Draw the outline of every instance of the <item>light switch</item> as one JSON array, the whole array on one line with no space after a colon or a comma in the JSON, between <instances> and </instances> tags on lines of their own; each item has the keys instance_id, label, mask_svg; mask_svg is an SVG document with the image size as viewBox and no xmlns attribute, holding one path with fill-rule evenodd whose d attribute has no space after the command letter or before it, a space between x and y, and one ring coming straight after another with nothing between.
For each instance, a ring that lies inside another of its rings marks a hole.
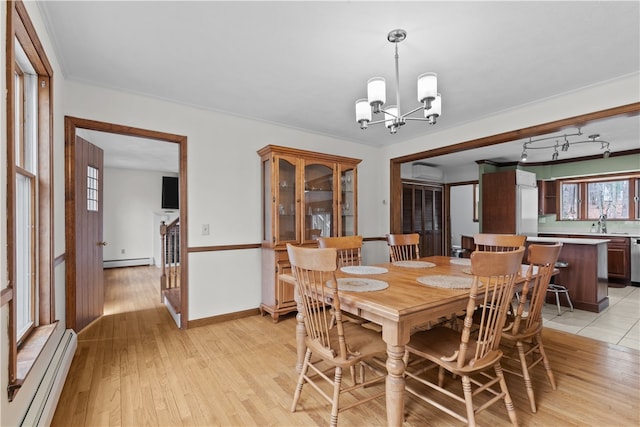
<instances>
[{"instance_id":1,"label":"light switch","mask_svg":"<svg viewBox=\"0 0 640 427\"><path fill-rule=\"evenodd\" d=\"M209 235L209 224L202 224L201 231L201 235Z\"/></svg>"}]
</instances>

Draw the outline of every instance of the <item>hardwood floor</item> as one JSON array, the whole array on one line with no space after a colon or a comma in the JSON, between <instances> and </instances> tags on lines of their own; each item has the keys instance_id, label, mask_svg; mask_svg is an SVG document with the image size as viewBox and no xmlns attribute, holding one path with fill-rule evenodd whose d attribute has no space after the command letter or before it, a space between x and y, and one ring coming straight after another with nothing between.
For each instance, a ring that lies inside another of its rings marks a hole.
<instances>
[{"instance_id":1,"label":"hardwood floor","mask_svg":"<svg viewBox=\"0 0 640 427\"><path fill-rule=\"evenodd\" d=\"M201 425L252 426L282 425L291 426L327 425L329 418L329 407L311 388L304 388L297 413L289 412L295 384L295 316L289 315L275 325L269 316L256 316L180 331L159 301L159 270L154 267L134 267L105 270L105 315L80 333L77 350L51 426L161 425L166 426ZM558 389L553 392L542 369L536 369L533 381L538 409L536 415L530 412L524 386L519 378L506 376L520 424L526 426L640 426L640 351L549 329L544 329L544 341L556 378ZM456 419L407 397L405 426L436 426L459 425ZM384 398L339 414L339 424L343 426L386 425ZM482 425L509 425L505 407L497 404L479 415L477 422Z\"/></svg>"}]
</instances>

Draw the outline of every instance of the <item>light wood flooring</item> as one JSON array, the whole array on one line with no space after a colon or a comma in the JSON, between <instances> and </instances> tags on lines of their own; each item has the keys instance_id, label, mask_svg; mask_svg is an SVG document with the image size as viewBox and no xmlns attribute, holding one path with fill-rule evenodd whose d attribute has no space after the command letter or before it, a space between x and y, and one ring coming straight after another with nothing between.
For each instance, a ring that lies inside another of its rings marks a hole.
<instances>
[{"instance_id":1,"label":"light wood flooring","mask_svg":"<svg viewBox=\"0 0 640 427\"><path fill-rule=\"evenodd\" d=\"M160 425L165 426L201 425L246 426L308 426L329 424L329 407L310 387L304 389L298 411L292 414L289 410L295 385L295 316L287 316L275 325L269 316L256 316L180 331L160 301L159 288L159 270L154 267L133 267L105 270L105 315L78 334L78 347L52 423L56 426ZM640 426L640 351L550 329L544 329L544 340L558 384L556 392L552 390L542 369L537 369L533 379L538 407L536 415L531 413L521 380L509 375L507 379L520 424L526 426ZM383 398L339 414L339 426L370 426L387 424ZM460 425L456 419L407 397L405 426L437 426ZM504 405L497 404L477 417L479 425L509 425Z\"/></svg>"}]
</instances>

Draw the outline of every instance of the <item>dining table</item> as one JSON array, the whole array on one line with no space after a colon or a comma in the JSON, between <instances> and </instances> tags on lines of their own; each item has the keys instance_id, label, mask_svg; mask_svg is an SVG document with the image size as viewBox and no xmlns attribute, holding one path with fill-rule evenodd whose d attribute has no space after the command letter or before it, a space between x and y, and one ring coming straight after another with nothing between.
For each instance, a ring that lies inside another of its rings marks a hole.
<instances>
[{"instance_id":1,"label":"dining table","mask_svg":"<svg viewBox=\"0 0 640 427\"><path fill-rule=\"evenodd\" d=\"M387 345L386 375L386 404L387 422L389 426L402 426L404 414L405 384L403 356L413 330L430 322L463 310L467 307L472 278L471 271L471 260L466 258L453 258L445 256L430 256L411 261L392 262L353 268L338 268L335 273L338 285L341 310L360 317L381 326L382 338ZM296 330L297 352L296 370L301 370L305 352L306 352L304 318L299 309ZM522 287L526 273L527 266L523 265L516 286ZM290 283L295 283L294 276L282 273L281 279Z\"/></svg>"}]
</instances>

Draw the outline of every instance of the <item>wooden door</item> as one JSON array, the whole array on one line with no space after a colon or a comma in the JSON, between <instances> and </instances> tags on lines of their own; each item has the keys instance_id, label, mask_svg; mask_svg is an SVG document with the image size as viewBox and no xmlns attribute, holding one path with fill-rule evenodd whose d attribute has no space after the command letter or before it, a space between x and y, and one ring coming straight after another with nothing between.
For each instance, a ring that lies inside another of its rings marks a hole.
<instances>
[{"instance_id":1,"label":"wooden door","mask_svg":"<svg viewBox=\"0 0 640 427\"><path fill-rule=\"evenodd\" d=\"M67 326L77 331L81 330L94 320L103 314L104 298L103 263L103 230L103 150L77 136L72 147L66 147L67 157L67 191L66 206L67 220L74 227L68 227L66 233L67 278L66 315Z\"/></svg>"},{"instance_id":2,"label":"wooden door","mask_svg":"<svg viewBox=\"0 0 640 427\"><path fill-rule=\"evenodd\" d=\"M443 193L441 187L409 183L403 183L402 213L403 233L416 233L420 234L420 256L435 256L444 254L443 245L444 247L442 228L443 230Z\"/></svg>"}]
</instances>

